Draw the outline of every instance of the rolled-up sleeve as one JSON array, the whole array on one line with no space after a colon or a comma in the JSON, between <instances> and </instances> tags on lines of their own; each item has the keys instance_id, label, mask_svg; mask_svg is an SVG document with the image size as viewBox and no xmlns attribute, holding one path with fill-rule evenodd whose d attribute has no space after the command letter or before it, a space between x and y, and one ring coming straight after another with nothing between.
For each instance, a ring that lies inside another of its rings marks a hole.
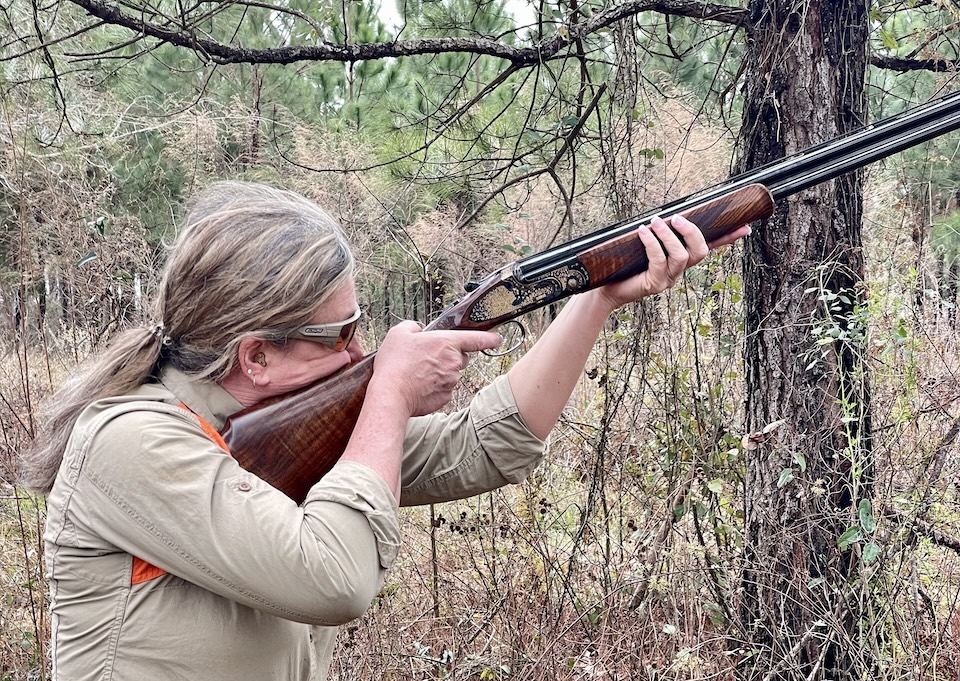
<instances>
[{"instance_id":1,"label":"rolled-up sleeve","mask_svg":"<svg viewBox=\"0 0 960 681\"><path fill-rule=\"evenodd\" d=\"M401 504L407 506L463 498L522 481L541 460L546 444L530 432L519 413L506 376L501 376L478 393L467 408L450 414L411 419L404 445L405 453L403 462Z\"/></svg>"},{"instance_id":2,"label":"rolled-up sleeve","mask_svg":"<svg viewBox=\"0 0 960 681\"><path fill-rule=\"evenodd\" d=\"M316 485L312 488L304 503L305 514L309 517L316 503L331 502L362 513L375 540L379 564L385 569L390 568L397 557L401 541L398 523L396 503L392 494L382 479L373 471L362 464L354 462L340 462Z\"/></svg>"}]
</instances>

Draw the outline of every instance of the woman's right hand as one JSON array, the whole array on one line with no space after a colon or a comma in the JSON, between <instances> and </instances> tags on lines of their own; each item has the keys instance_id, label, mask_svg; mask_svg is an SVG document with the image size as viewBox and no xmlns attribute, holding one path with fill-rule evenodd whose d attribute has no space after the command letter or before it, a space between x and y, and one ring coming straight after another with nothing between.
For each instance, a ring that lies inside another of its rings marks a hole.
<instances>
[{"instance_id":1,"label":"woman's right hand","mask_svg":"<svg viewBox=\"0 0 960 681\"><path fill-rule=\"evenodd\" d=\"M483 331L423 331L416 322L406 321L391 328L377 352L374 362L374 373L367 391L375 391L381 399L390 399L409 416L425 415L438 410L449 402L463 370L469 362L469 353L497 348L503 340L498 333Z\"/></svg>"}]
</instances>

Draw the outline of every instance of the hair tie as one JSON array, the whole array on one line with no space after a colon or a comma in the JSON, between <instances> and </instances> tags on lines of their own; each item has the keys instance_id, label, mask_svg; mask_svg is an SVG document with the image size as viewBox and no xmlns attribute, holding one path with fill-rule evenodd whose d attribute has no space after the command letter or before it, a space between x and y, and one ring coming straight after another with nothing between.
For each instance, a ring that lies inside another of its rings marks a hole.
<instances>
[{"instance_id":1,"label":"hair tie","mask_svg":"<svg viewBox=\"0 0 960 681\"><path fill-rule=\"evenodd\" d=\"M159 339L164 346L169 346L172 342L171 337L165 333L165 324L161 323L156 324L151 327L152 333L157 339Z\"/></svg>"}]
</instances>

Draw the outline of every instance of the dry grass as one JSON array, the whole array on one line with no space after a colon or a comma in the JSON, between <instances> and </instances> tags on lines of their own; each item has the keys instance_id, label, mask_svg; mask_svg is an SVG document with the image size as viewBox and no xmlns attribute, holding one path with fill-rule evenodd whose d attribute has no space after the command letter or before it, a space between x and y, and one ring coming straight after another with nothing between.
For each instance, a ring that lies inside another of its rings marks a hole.
<instances>
[{"instance_id":1,"label":"dry grass","mask_svg":"<svg viewBox=\"0 0 960 681\"><path fill-rule=\"evenodd\" d=\"M524 484L463 502L403 512L404 550L379 597L364 618L343 630L333 673L337 679L731 679L737 659L736 576L739 565L743 469L740 358L743 337L736 252L728 252L688 276L687 287L625 311L612 321L554 435L545 464ZM888 188L870 191L868 228L871 354L874 391L877 503L922 518L947 537L958 531L956 443L943 440L960 399L957 377L960 344L949 303L925 294L911 268L923 272L930 254L916 251ZM41 678L47 629L41 550L42 503L10 485L12 460L26 441L37 403L85 354L94 351L117 323L139 321L131 283L111 280L114 271L139 267L148 290L153 267L138 223L119 221L97 265L73 281L77 299L90 306L88 324L49 312L46 335L28 334L29 352L8 342L0 362L5 467L0 488L0 631L0 678ZM517 256L502 246L543 248L557 236L562 207L548 182L533 184L522 208L498 217L500 224L452 234L458 214L423 207L403 230L389 219L402 198L362 176L317 174L288 167L283 183L310 195L341 218L357 246L363 295L376 313L366 331L371 346L397 316L421 316L423 273L439 272L447 295L456 295L463 282ZM883 513L877 532L885 552L863 580L879 597L880 608L866 625L863 644L877 647L882 663L877 679L956 679L960 655L955 604L960 592L957 552L912 531L903 517ZM721 130L690 125L689 113L673 103L655 109L657 124L631 136L632 148L663 148L666 161L630 160L627 148L618 163L641 205L654 205L710 184L723 175L728 154ZM217 150L233 118L193 116L169 127L172 143L196 169L198 181L224 168ZM89 186L68 202L54 203L79 177L42 194L61 231L49 232L71 264L91 246L82 217L94 210ZM312 167L364 162L364 151L343 141L318 139L304 132L294 137L296 160ZM593 230L610 220L610 204L588 194L574 199L577 232ZM466 376L458 404L515 360L477 359ZM44 269L32 257L24 270L35 282ZM38 329L35 301L25 326ZM259 168L255 174L276 178L276 169ZM528 324L535 332L542 320L531 314ZM12 332L8 309L1 322Z\"/></svg>"},{"instance_id":2,"label":"dry grass","mask_svg":"<svg viewBox=\"0 0 960 681\"><path fill-rule=\"evenodd\" d=\"M49 634L46 610L46 594L41 563L42 553L39 537L42 530L43 512L42 502L3 482L0 486L0 562L0 592L3 600L0 606L0 631L4 632L0 646L0 670L9 675L0 678L39 678L43 673L46 645Z\"/></svg>"}]
</instances>

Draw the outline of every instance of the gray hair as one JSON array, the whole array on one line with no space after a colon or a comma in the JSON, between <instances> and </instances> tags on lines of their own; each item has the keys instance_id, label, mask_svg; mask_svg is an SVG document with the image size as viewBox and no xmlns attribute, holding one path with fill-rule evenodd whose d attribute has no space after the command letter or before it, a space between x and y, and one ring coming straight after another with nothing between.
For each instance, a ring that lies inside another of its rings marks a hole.
<instances>
[{"instance_id":1,"label":"gray hair","mask_svg":"<svg viewBox=\"0 0 960 681\"><path fill-rule=\"evenodd\" d=\"M309 321L330 296L354 277L354 263L347 239L336 221L312 201L292 192L250 182L223 182L212 185L189 205L181 231L169 253L154 310L159 326L126 330L83 374L67 382L51 399L52 410L42 431L21 460L21 482L25 487L45 494L51 489L68 440L79 414L93 401L131 391L154 377L159 362L173 366L199 379L218 381L227 375L236 361L240 340L251 336L283 344L295 328Z\"/></svg>"}]
</instances>

